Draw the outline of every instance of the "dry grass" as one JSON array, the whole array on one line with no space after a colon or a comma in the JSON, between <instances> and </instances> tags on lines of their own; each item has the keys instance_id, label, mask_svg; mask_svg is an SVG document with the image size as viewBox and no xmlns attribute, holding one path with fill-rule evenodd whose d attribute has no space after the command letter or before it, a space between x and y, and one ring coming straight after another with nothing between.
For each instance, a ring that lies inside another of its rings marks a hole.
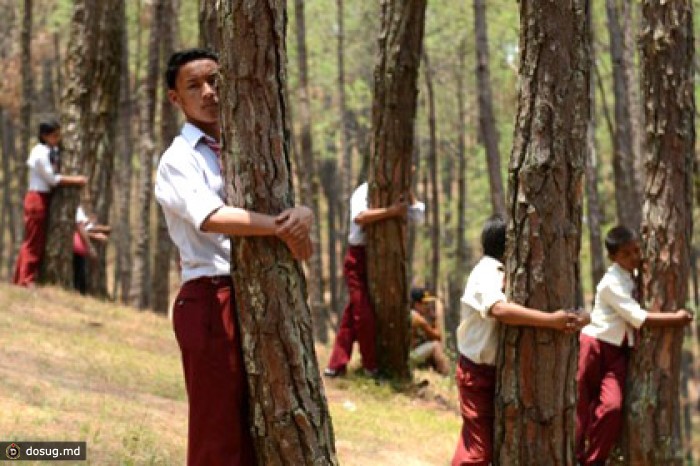
<instances>
[{"instance_id":1,"label":"dry grass","mask_svg":"<svg viewBox=\"0 0 700 466\"><path fill-rule=\"evenodd\" d=\"M156 315L86 298L54 288L25 290L0 283L0 377L0 440L42 440L87 441L88 465L172 465L185 464L187 408L178 350L168 319ZM371 380L353 375L341 381L330 381L325 385L334 422L339 461L342 466L393 465L446 465L450 457L459 427L453 382L425 372L430 386L409 395L396 393L387 384L377 385ZM318 349L321 365L326 361L327 349L321 345Z\"/></svg>"}]
</instances>

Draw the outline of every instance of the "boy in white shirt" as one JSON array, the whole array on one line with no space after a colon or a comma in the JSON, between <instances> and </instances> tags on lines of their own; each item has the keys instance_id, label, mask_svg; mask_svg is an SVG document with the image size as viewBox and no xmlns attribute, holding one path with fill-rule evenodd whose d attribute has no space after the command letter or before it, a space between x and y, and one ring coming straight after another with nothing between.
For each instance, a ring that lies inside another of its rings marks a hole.
<instances>
[{"instance_id":1,"label":"boy in white shirt","mask_svg":"<svg viewBox=\"0 0 700 466\"><path fill-rule=\"evenodd\" d=\"M604 465L612 448L617 441L622 424L622 409L629 350L634 344L635 330L644 326L663 327L681 327L691 322L693 316L683 309L667 313L650 313L644 310L633 297L635 286L633 274L641 264L641 253L636 234L627 227L618 226L611 229L606 236L605 245L612 264L597 286L594 306L590 316L591 322L581 330L577 385L578 395L576 419L576 456L581 465Z\"/></svg>"},{"instance_id":2,"label":"boy in white shirt","mask_svg":"<svg viewBox=\"0 0 700 466\"><path fill-rule=\"evenodd\" d=\"M583 323L583 318L563 310L544 312L508 302L504 292L504 268L502 263L506 244L506 222L498 216L492 216L486 222L480 235L484 255L470 274L461 301L461 317L457 332L459 359L456 374L463 425L451 466L479 465L487 466L491 463L494 414L494 402L496 378L496 355L498 344L498 331L501 324L543 327L570 332L578 330Z\"/></svg>"}]
</instances>

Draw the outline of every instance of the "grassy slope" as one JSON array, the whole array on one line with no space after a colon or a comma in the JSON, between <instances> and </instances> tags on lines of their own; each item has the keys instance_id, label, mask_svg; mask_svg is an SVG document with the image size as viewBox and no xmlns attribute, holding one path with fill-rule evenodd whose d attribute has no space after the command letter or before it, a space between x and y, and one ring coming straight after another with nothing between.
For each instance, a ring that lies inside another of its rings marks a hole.
<instances>
[{"instance_id":1,"label":"grassy slope","mask_svg":"<svg viewBox=\"0 0 700 466\"><path fill-rule=\"evenodd\" d=\"M0 283L0 440L87 440L89 464L103 465L184 464L187 408L178 350L168 319L85 298L53 288L46 288L29 291ZM430 374L421 374L431 380L430 388L410 395L398 395L385 385L379 386L361 376L328 383L326 389L333 417L340 464L344 466L387 465L444 465L448 463L459 428L454 385L448 380L441 380ZM327 348L319 347L319 361L326 362Z\"/></svg>"}]
</instances>

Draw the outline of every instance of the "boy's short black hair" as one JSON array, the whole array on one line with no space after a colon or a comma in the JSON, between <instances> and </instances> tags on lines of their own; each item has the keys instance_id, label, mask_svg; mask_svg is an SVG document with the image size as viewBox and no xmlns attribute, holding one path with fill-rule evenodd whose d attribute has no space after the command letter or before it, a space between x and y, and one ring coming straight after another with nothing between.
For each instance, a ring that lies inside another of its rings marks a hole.
<instances>
[{"instance_id":1,"label":"boy's short black hair","mask_svg":"<svg viewBox=\"0 0 700 466\"><path fill-rule=\"evenodd\" d=\"M416 303L426 303L435 301L435 297L429 291L424 288L418 287L413 287L410 291L410 297L412 305Z\"/></svg>"},{"instance_id":2,"label":"boy's short black hair","mask_svg":"<svg viewBox=\"0 0 700 466\"><path fill-rule=\"evenodd\" d=\"M484 255L500 260L502 260L505 253L506 241L506 221L498 215L493 215L487 219L482 230L481 237L481 242Z\"/></svg>"},{"instance_id":3,"label":"boy's short black hair","mask_svg":"<svg viewBox=\"0 0 700 466\"><path fill-rule=\"evenodd\" d=\"M173 53L169 59L165 73L165 77L168 89L175 89L177 76L180 68L189 62L201 59L210 59L218 63L219 59L218 55L214 52L208 49L202 48L192 48Z\"/></svg>"},{"instance_id":4,"label":"boy's short black hair","mask_svg":"<svg viewBox=\"0 0 700 466\"><path fill-rule=\"evenodd\" d=\"M41 144L45 143L43 137L53 133L61 127L59 122L55 119L48 119L40 122L38 129L38 139Z\"/></svg>"},{"instance_id":5,"label":"boy's short black hair","mask_svg":"<svg viewBox=\"0 0 700 466\"><path fill-rule=\"evenodd\" d=\"M613 255L623 246L628 243L637 239L636 233L631 229L622 225L618 225L609 230L605 239L605 246L609 255Z\"/></svg>"}]
</instances>

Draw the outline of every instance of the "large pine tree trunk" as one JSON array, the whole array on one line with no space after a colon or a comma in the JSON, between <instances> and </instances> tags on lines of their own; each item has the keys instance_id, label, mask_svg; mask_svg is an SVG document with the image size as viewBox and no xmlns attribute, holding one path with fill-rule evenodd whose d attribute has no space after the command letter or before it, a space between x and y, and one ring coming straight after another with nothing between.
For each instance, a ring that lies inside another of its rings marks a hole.
<instances>
[{"instance_id":1,"label":"large pine tree trunk","mask_svg":"<svg viewBox=\"0 0 700 466\"><path fill-rule=\"evenodd\" d=\"M613 67L613 76L615 127L613 143L613 167L615 186L616 209L618 222L635 230L639 227L641 220L641 199L637 195L632 135L631 130L630 105L628 89L630 84L628 80L629 74L624 52L624 37L616 0L606 0L606 6L610 39L610 51Z\"/></svg>"},{"instance_id":2,"label":"large pine tree trunk","mask_svg":"<svg viewBox=\"0 0 700 466\"><path fill-rule=\"evenodd\" d=\"M520 90L515 136L509 171L509 221L506 264L508 293L512 301L546 311L575 307L577 294L581 227L583 175L589 114L589 39L586 14L590 3L586 0L555 2L544 0L522 0L520 4ZM494 464L504 466L516 465L561 466L574 464L573 449L577 346L575 337L551 330L504 326L501 336L498 362Z\"/></svg>"},{"instance_id":3,"label":"large pine tree trunk","mask_svg":"<svg viewBox=\"0 0 700 466\"><path fill-rule=\"evenodd\" d=\"M80 172L87 173L96 163L96 155L94 151L101 136L93 132L95 123L100 116L95 114L92 105L94 99L98 99L104 89L105 82L99 79L95 81L96 72L104 65L98 44L102 44L103 26L106 18L115 8L115 1L96 2L81 0L75 0L68 49L66 59L66 82L61 104L61 119L63 139L62 173L72 175ZM78 188L62 187L52 193L45 258L42 265L44 279L47 283L60 285L69 289L73 287L72 254L72 238L75 227L75 217L77 208L80 201ZM119 59L110 55L109 59Z\"/></svg>"},{"instance_id":4,"label":"large pine tree trunk","mask_svg":"<svg viewBox=\"0 0 700 466\"><path fill-rule=\"evenodd\" d=\"M133 260L131 300L132 304L140 309L145 309L151 306L152 297L151 280L151 234L151 217L153 193L153 164L156 151L155 133L156 115L157 86L159 81L160 59L160 49L162 25L162 14L166 0L156 0L152 6L147 69L141 95L139 149L140 161L138 230L136 240L136 253Z\"/></svg>"},{"instance_id":5,"label":"large pine tree trunk","mask_svg":"<svg viewBox=\"0 0 700 466\"><path fill-rule=\"evenodd\" d=\"M371 149L369 177L369 207L383 207L391 205L402 196L408 196L411 184L411 161L417 97L417 81L423 37L426 0L381 0L381 30L379 36L379 52L375 72L372 124L373 137ZM408 363L409 340L408 297L406 265L406 226L404 221L388 220L369 225L367 247L368 277L371 299L377 318L377 349L379 370L401 379L411 378Z\"/></svg>"},{"instance_id":6,"label":"large pine tree trunk","mask_svg":"<svg viewBox=\"0 0 700 466\"><path fill-rule=\"evenodd\" d=\"M642 78L647 127L646 138L646 155L647 177L642 231L645 261L643 284L646 308L652 311L671 311L684 306L688 295L690 245L692 236L692 199L691 176L693 172L695 135L694 124L694 74L693 9L691 0L668 2L644 1L642 32L640 40L642 59ZM630 465L683 465L680 430L679 377L683 333L682 329L643 329L641 340L632 354L627 386L628 442L622 446Z\"/></svg>"},{"instance_id":7,"label":"large pine tree trunk","mask_svg":"<svg viewBox=\"0 0 700 466\"><path fill-rule=\"evenodd\" d=\"M237 238L232 243L232 273L251 403L252 434L259 464L264 466L287 465L336 465L333 432L313 344L312 317L306 301L306 286L300 263L294 261L286 247L278 240L270 238ZM286 12L283 0L230 0L218 3L219 35L226 48L222 47L220 96L226 177L232 205L273 215L293 205L290 162L290 133L287 96L285 92L286 70Z\"/></svg>"},{"instance_id":8,"label":"large pine tree trunk","mask_svg":"<svg viewBox=\"0 0 700 466\"><path fill-rule=\"evenodd\" d=\"M156 208L157 212L156 225L156 238L153 273L151 279L153 292L152 307L156 313L167 314L169 306L170 277L170 268L174 247L169 235L165 218L161 207L158 203ZM162 24L161 57L164 69L167 61L177 48L176 44L178 35L178 20L179 0L166 0L163 7ZM178 133L177 111L167 96L167 92L163 92L161 96L160 145L162 154Z\"/></svg>"},{"instance_id":9,"label":"large pine tree trunk","mask_svg":"<svg viewBox=\"0 0 700 466\"><path fill-rule=\"evenodd\" d=\"M301 202L312 209L316 220L312 229L311 238L314 249L317 253L308 261L309 278L308 282L310 302L313 315L317 339L325 344L328 340L328 311L323 300L323 270L321 258L320 217L319 197L320 193L312 141L312 127L306 45L306 34L304 8L304 0L295 0L295 15L297 55L299 74L298 100L299 104L300 138L301 159L303 163L303 174L300 178L301 182Z\"/></svg>"},{"instance_id":10,"label":"large pine tree trunk","mask_svg":"<svg viewBox=\"0 0 700 466\"><path fill-rule=\"evenodd\" d=\"M492 212L505 217L506 213L504 189L502 181L498 131L496 126L493 108L489 60L489 52L486 17L486 0L474 0L474 9L476 44L476 72L478 88L479 129L482 142L486 150L486 154L490 186Z\"/></svg>"}]
</instances>

